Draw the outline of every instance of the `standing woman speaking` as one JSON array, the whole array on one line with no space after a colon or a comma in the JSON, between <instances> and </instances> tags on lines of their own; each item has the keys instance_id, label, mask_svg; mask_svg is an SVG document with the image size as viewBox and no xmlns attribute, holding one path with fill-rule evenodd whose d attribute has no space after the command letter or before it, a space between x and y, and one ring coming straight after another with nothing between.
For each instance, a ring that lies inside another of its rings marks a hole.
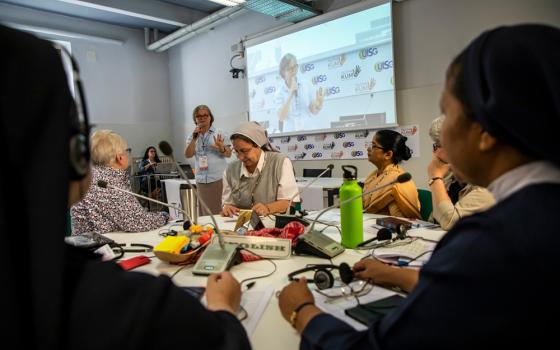
<instances>
[{"instance_id":1,"label":"standing woman speaking","mask_svg":"<svg viewBox=\"0 0 560 350\"><path fill-rule=\"evenodd\" d=\"M193 111L193 120L196 126L194 131L187 140L187 145L184 153L187 158L195 157L196 181L199 195L208 206L213 215L221 212L222 177L227 164L225 158L231 157L231 151L229 139L222 133L217 130L213 125L214 117L208 106L204 105L198 105ZM199 209L199 215L208 215L208 213L204 213Z\"/></svg>"}]
</instances>

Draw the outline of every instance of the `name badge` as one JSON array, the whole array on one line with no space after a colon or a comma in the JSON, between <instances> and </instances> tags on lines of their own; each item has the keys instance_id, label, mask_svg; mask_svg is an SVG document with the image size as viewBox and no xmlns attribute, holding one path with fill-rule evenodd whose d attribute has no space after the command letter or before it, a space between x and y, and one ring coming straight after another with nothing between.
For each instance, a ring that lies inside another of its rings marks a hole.
<instances>
[{"instance_id":1,"label":"name badge","mask_svg":"<svg viewBox=\"0 0 560 350\"><path fill-rule=\"evenodd\" d=\"M208 157L205 155L201 155L203 156L199 156L198 162L199 166L199 170L207 170L208 168Z\"/></svg>"}]
</instances>

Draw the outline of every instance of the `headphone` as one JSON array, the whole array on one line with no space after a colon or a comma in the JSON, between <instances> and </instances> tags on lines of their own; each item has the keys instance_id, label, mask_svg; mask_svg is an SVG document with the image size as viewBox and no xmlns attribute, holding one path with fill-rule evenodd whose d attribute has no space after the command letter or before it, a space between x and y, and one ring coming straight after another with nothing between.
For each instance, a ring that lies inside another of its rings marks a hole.
<instances>
[{"instance_id":1,"label":"headphone","mask_svg":"<svg viewBox=\"0 0 560 350\"><path fill-rule=\"evenodd\" d=\"M309 271L315 271L313 279L308 280L308 283L315 283L318 289L322 290L325 289L332 288L334 284L335 279L332 273L329 269L339 269L340 278L345 284L349 284L354 278L354 274L350 266L346 263L341 263L339 266L330 264L319 264L309 265L302 269L291 272L288 276L290 281L299 280L293 276Z\"/></svg>"},{"instance_id":2,"label":"headphone","mask_svg":"<svg viewBox=\"0 0 560 350\"><path fill-rule=\"evenodd\" d=\"M86 102L80 77L79 70L77 63L65 47L54 43L55 48L59 50L62 56L67 56L71 65L73 82L76 89L76 96L70 108L69 114L71 119L71 133L69 143L69 172L70 180L80 180L84 178L88 172L90 159L90 151L89 140L90 128Z\"/></svg>"}]
</instances>

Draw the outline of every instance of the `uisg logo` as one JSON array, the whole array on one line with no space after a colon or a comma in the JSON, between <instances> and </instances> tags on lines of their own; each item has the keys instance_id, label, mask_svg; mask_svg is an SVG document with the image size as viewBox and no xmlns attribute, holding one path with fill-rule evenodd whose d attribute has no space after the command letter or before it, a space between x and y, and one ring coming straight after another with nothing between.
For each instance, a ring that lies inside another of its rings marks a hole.
<instances>
[{"instance_id":1,"label":"uisg logo","mask_svg":"<svg viewBox=\"0 0 560 350\"><path fill-rule=\"evenodd\" d=\"M359 51L359 56L361 59L365 59L369 57L374 56L378 54L378 48L374 47L368 47L370 48L366 48Z\"/></svg>"},{"instance_id":2,"label":"uisg logo","mask_svg":"<svg viewBox=\"0 0 560 350\"><path fill-rule=\"evenodd\" d=\"M339 133L335 133L334 138L337 139L344 138L346 136L344 132L337 132Z\"/></svg>"},{"instance_id":3,"label":"uisg logo","mask_svg":"<svg viewBox=\"0 0 560 350\"><path fill-rule=\"evenodd\" d=\"M327 81L327 76L323 74L315 76L312 79L312 83L315 85L322 83L326 81Z\"/></svg>"},{"instance_id":4,"label":"uisg logo","mask_svg":"<svg viewBox=\"0 0 560 350\"><path fill-rule=\"evenodd\" d=\"M255 78L255 84L258 85L266 81L266 77L264 76L260 76Z\"/></svg>"},{"instance_id":5,"label":"uisg logo","mask_svg":"<svg viewBox=\"0 0 560 350\"><path fill-rule=\"evenodd\" d=\"M276 90L277 89L273 86L269 86L264 89L264 93L267 94L274 93Z\"/></svg>"},{"instance_id":6,"label":"uisg logo","mask_svg":"<svg viewBox=\"0 0 560 350\"><path fill-rule=\"evenodd\" d=\"M352 151L351 154L354 157L358 157L363 156L364 152L363 154L363 151L359 151L360 150L356 151Z\"/></svg>"},{"instance_id":7,"label":"uisg logo","mask_svg":"<svg viewBox=\"0 0 560 350\"><path fill-rule=\"evenodd\" d=\"M312 149L314 148L314 144L305 144L304 147L306 150Z\"/></svg>"},{"instance_id":8,"label":"uisg logo","mask_svg":"<svg viewBox=\"0 0 560 350\"><path fill-rule=\"evenodd\" d=\"M333 86L326 88L325 91L326 96L330 96L335 95L339 93L340 93L340 87L336 86Z\"/></svg>"},{"instance_id":9,"label":"uisg logo","mask_svg":"<svg viewBox=\"0 0 560 350\"><path fill-rule=\"evenodd\" d=\"M308 64L303 64L300 69L301 73L305 73L314 70L314 64L312 63L306 63Z\"/></svg>"},{"instance_id":10,"label":"uisg logo","mask_svg":"<svg viewBox=\"0 0 560 350\"><path fill-rule=\"evenodd\" d=\"M346 141L348 142L344 142L343 145L344 148L354 147L355 143L350 141Z\"/></svg>"},{"instance_id":11,"label":"uisg logo","mask_svg":"<svg viewBox=\"0 0 560 350\"><path fill-rule=\"evenodd\" d=\"M393 61L391 60L385 60L387 61L382 61L377 63L374 65L374 69L378 72L380 72L384 70L393 68Z\"/></svg>"},{"instance_id":12,"label":"uisg logo","mask_svg":"<svg viewBox=\"0 0 560 350\"><path fill-rule=\"evenodd\" d=\"M307 140L306 136L305 135L301 135L297 137L297 141L302 141Z\"/></svg>"},{"instance_id":13,"label":"uisg logo","mask_svg":"<svg viewBox=\"0 0 560 350\"><path fill-rule=\"evenodd\" d=\"M312 158L322 158L323 156L321 152L316 152L312 153Z\"/></svg>"}]
</instances>

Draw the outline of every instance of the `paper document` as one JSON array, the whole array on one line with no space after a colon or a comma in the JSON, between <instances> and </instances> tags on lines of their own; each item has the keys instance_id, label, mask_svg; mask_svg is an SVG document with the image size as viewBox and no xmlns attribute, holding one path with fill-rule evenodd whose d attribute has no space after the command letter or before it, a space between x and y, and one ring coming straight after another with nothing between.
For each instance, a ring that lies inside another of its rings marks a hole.
<instances>
[{"instance_id":1,"label":"paper document","mask_svg":"<svg viewBox=\"0 0 560 350\"><path fill-rule=\"evenodd\" d=\"M331 314L347 323L354 328L359 331L367 329L367 326L364 325L347 316L344 311L347 309L357 306L357 302L354 296L345 297L334 299L329 298L313 290L313 295L314 295L317 307L326 312ZM377 286L374 286L371 292L363 296L359 297L360 303L363 304L382 299L399 293Z\"/></svg>"},{"instance_id":2,"label":"paper document","mask_svg":"<svg viewBox=\"0 0 560 350\"><path fill-rule=\"evenodd\" d=\"M319 217L318 223L319 222L333 225L340 224L341 220L340 212L338 211L328 211ZM314 220L320 212L318 211L316 212L312 212L308 214L305 218L310 221Z\"/></svg>"},{"instance_id":3,"label":"paper document","mask_svg":"<svg viewBox=\"0 0 560 350\"><path fill-rule=\"evenodd\" d=\"M443 236L447 233L447 231L440 229L416 228L418 229L412 229L408 231L407 230L407 235L411 237L419 237L429 241L437 242L441 240Z\"/></svg>"},{"instance_id":4,"label":"paper document","mask_svg":"<svg viewBox=\"0 0 560 350\"><path fill-rule=\"evenodd\" d=\"M264 312L265 309L268 304L273 292L272 286L267 288L251 290L242 293L241 304L247 313L247 318L241 322L250 338Z\"/></svg>"}]
</instances>

